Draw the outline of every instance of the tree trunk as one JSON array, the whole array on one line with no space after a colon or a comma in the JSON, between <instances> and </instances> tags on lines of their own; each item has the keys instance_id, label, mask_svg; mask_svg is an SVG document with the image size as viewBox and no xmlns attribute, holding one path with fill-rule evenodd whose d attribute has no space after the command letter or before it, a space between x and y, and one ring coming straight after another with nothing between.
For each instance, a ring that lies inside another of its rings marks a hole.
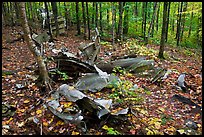
<instances>
[{"instance_id":1,"label":"tree trunk","mask_svg":"<svg viewBox=\"0 0 204 137\"><path fill-rule=\"evenodd\" d=\"M128 34L129 22L129 6L128 4L124 11L124 24L123 27L124 25L123 30L123 34Z\"/></svg>"},{"instance_id":2,"label":"tree trunk","mask_svg":"<svg viewBox=\"0 0 204 137\"><path fill-rule=\"evenodd\" d=\"M147 44L146 33L146 28L147 14L147 8L148 2L145 2L144 10L145 12L144 11L144 16L143 21L144 19L144 23L143 26L144 24L143 28L144 26L143 31L143 38L145 42L145 44Z\"/></svg>"},{"instance_id":3,"label":"tree trunk","mask_svg":"<svg viewBox=\"0 0 204 137\"><path fill-rule=\"evenodd\" d=\"M86 2L86 8L87 18L88 32L88 39L90 40L91 39L90 36L90 22L88 21L90 21L88 9L88 2Z\"/></svg>"},{"instance_id":4,"label":"tree trunk","mask_svg":"<svg viewBox=\"0 0 204 137\"><path fill-rule=\"evenodd\" d=\"M158 56L159 58L163 58L164 60L164 54L163 56L164 48L165 41L166 31L167 17L167 10L168 2L164 2L163 15L163 20L162 31L160 44L160 48Z\"/></svg>"},{"instance_id":5,"label":"tree trunk","mask_svg":"<svg viewBox=\"0 0 204 137\"><path fill-rule=\"evenodd\" d=\"M86 39L86 22L85 11L84 2L82 2L82 8L83 16L84 30L84 39Z\"/></svg>"},{"instance_id":6,"label":"tree trunk","mask_svg":"<svg viewBox=\"0 0 204 137\"><path fill-rule=\"evenodd\" d=\"M13 13L14 8L13 10L13 4L12 3L14 2L10 2L10 12L11 10L10 15L11 21L11 25L14 26L15 22L14 24L14 19L13 16L14 18Z\"/></svg>"},{"instance_id":7,"label":"tree trunk","mask_svg":"<svg viewBox=\"0 0 204 137\"><path fill-rule=\"evenodd\" d=\"M103 31L102 18L102 2L100 2L99 5L100 17L100 31L102 32L100 32L102 35Z\"/></svg>"},{"instance_id":8,"label":"tree trunk","mask_svg":"<svg viewBox=\"0 0 204 137\"><path fill-rule=\"evenodd\" d=\"M48 70L47 72L46 66L43 60L43 58L40 53L40 52L36 47L36 46L32 40L31 38L31 34L29 29L28 22L26 17L25 6L25 2L19 2L18 5L20 7L19 11L20 9L20 14L21 18L22 28L24 32L24 38L28 47L33 55L34 55L35 58L39 67L40 76L39 77L42 81L44 83L41 83L46 85L49 84L49 79L50 81L48 74Z\"/></svg>"},{"instance_id":9,"label":"tree trunk","mask_svg":"<svg viewBox=\"0 0 204 137\"><path fill-rule=\"evenodd\" d=\"M96 11L95 16L95 25L97 29L98 27L98 2L96 2L95 4L96 8L95 6Z\"/></svg>"},{"instance_id":10,"label":"tree trunk","mask_svg":"<svg viewBox=\"0 0 204 137\"><path fill-rule=\"evenodd\" d=\"M95 2L93 2L92 5L92 20L91 24L94 25L95 23L94 15L95 11Z\"/></svg>"},{"instance_id":11,"label":"tree trunk","mask_svg":"<svg viewBox=\"0 0 204 137\"><path fill-rule=\"evenodd\" d=\"M69 22L68 18L68 14L69 14L67 9L66 2L64 2L64 6L65 14L66 26L66 30L68 30Z\"/></svg>"},{"instance_id":12,"label":"tree trunk","mask_svg":"<svg viewBox=\"0 0 204 137\"><path fill-rule=\"evenodd\" d=\"M156 19L156 29L158 32L159 24L159 17L160 7L160 3L158 3L157 18Z\"/></svg>"},{"instance_id":13,"label":"tree trunk","mask_svg":"<svg viewBox=\"0 0 204 137\"><path fill-rule=\"evenodd\" d=\"M138 16L138 2L135 2L135 6L134 10L135 8L134 15L135 17Z\"/></svg>"},{"instance_id":14,"label":"tree trunk","mask_svg":"<svg viewBox=\"0 0 204 137\"><path fill-rule=\"evenodd\" d=\"M114 50L116 50L115 47L115 7L113 1L112 4L112 45Z\"/></svg>"},{"instance_id":15,"label":"tree trunk","mask_svg":"<svg viewBox=\"0 0 204 137\"><path fill-rule=\"evenodd\" d=\"M80 25L79 12L78 13L79 7L78 2L74 2L76 3L76 12L77 26L77 35L80 35L81 34Z\"/></svg>"},{"instance_id":16,"label":"tree trunk","mask_svg":"<svg viewBox=\"0 0 204 137\"><path fill-rule=\"evenodd\" d=\"M167 24L166 29L167 33L166 31L166 37L165 42L167 42L168 36L168 30L169 22L170 12L170 8L171 2L169 2L168 5L167 10L168 8L167 19Z\"/></svg>"},{"instance_id":17,"label":"tree trunk","mask_svg":"<svg viewBox=\"0 0 204 137\"><path fill-rule=\"evenodd\" d=\"M179 46L180 42L180 38L181 34L180 36L181 26L181 16L183 7L183 3L182 1L180 7L179 18L177 28L177 46Z\"/></svg>"},{"instance_id":18,"label":"tree trunk","mask_svg":"<svg viewBox=\"0 0 204 137\"><path fill-rule=\"evenodd\" d=\"M193 16L193 12L194 8L192 6L192 10L190 20L190 25L188 35L188 39L190 37L192 28L192 24Z\"/></svg>"},{"instance_id":19,"label":"tree trunk","mask_svg":"<svg viewBox=\"0 0 204 137\"><path fill-rule=\"evenodd\" d=\"M52 31L51 31L50 18L48 7L47 2L44 2L45 6L45 9L47 13L47 18L48 24L48 28L50 36L50 40L53 41Z\"/></svg>"},{"instance_id":20,"label":"tree trunk","mask_svg":"<svg viewBox=\"0 0 204 137\"><path fill-rule=\"evenodd\" d=\"M123 2L119 2L119 17L118 30L117 38L120 40L122 40L122 33L123 35L122 30L123 30L122 27L122 23L123 9Z\"/></svg>"},{"instance_id":21,"label":"tree trunk","mask_svg":"<svg viewBox=\"0 0 204 137\"><path fill-rule=\"evenodd\" d=\"M181 15L184 17L182 17L181 26L181 40L180 41L184 40L183 39L183 35L185 26L185 19L186 21L185 16L186 18L185 14ZM187 2L184 2L184 5L183 12L186 12L187 10Z\"/></svg>"},{"instance_id":22,"label":"tree trunk","mask_svg":"<svg viewBox=\"0 0 204 137\"><path fill-rule=\"evenodd\" d=\"M156 1L154 4L154 5L152 18L149 29L148 28L148 33L147 42L148 40L149 39L151 30L152 30L152 36L153 34L154 27L153 26L155 18L158 5Z\"/></svg>"},{"instance_id":23,"label":"tree trunk","mask_svg":"<svg viewBox=\"0 0 204 137\"><path fill-rule=\"evenodd\" d=\"M174 32L174 30L175 26L174 28L175 24L174 26L175 21L174 16L176 15L172 14L172 18L171 16L172 20L172 24L171 27L172 25L171 31ZM175 13L176 5L175 3L173 10L172 8L173 12L171 13L174 13Z\"/></svg>"},{"instance_id":24,"label":"tree trunk","mask_svg":"<svg viewBox=\"0 0 204 137\"><path fill-rule=\"evenodd\" d=\"M56 2L51 2L53 12L54 16L55 23L56 31L56 38L59 34L59 27L57 17L58 17L58 13L57 6Z\"/></svg>"}]
</instances>

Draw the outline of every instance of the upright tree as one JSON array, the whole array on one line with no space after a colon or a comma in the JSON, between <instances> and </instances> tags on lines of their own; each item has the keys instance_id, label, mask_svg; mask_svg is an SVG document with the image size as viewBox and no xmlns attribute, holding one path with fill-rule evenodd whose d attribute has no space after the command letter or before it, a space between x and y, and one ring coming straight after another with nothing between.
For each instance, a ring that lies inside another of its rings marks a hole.
<instances>
[{"instance_id":1,"label":"upright tree","mask_svg":"<svg viewBox=\"0 0 204 137\"><path fill-rule=\"evenodd\" d=\"M88 33L88 38L90 41L90 22L89 13L88 6L88 2L86 2L86 9L87 19Z\"/></svg>"},{"instance_id":2,"label":"upright tree","mask_svg":"<svg viewBox=\"0 0 204 137\"><path fill-rule=\"evenodd\" d=\"M80 35L81 34L80 25L79 12L79 3L78 2L74 2L76 3L76 14L77 28L77 35Z\"/></svg>"},{"instance_id":3,"label":"upright tree","mask_svg":"<svg viewBox=\"0 0 204 137\"><path fill-rule=\"evenodd\" d=\"M176 35L177 45L178 47L180 43L180 39L181 33L180 34L181 31L181 18L183 7L183 2L181 2L178 14L179 16L177 26L177 32Z\"/></svg>"},{"instance_id":4,"label":"upright tree","mask_svg":"<svg viewBox=\"0 0 204 137\"><path fill-rule=\"evenodd\" d=\"M183 37L184 30L186 19L186 14L184 14L186 13L182 14L181 29L181 40L179 41L182 41ZM186 12L187 10L187 2L184 2L184 5L183 12Z\"/></svg>"},{"instance_id":5,"label":"upright tree","mask_svg":"<svg viewBox=\"0 0 204 137\"><path fill-rule=\"evenodd\" d=\"M160 1L158 4L157 14L156 19L156 25L155 28L156 26L156 31L158 31L159 27L159 18L160 6Z\"/></svg>"},{"instance_id":6,"label":"upright tree","mask_svg":"<svg viewBox=\"0 0 204 137\"><path fill-rule=\"evenodd\" d=\"M127 3L123 3L126 4L124 8L124 20L123 25L124 23L123 27L124 25L123 30L123 34L127 34L128 33L129 25L129 3L125 2Z\"/></svg>"},{"instance_id":7,"label":"upright tree","mask_svg":"<svg viewBox=\"0 0 204 137\"><path fill-rule=\"evenodd\" d=\"M111 3L112 5L112 44L114 51L115 49L115 14L116 10L115 12L115 6L113 2Z\"/></svg>"},{"instance_id":8,"label":"upright tree","mask_svg":"<svg viewBox=\"0 0 204 137\"><path fill-rule=\"evenodd\" d=\"M166 29L167 33L166 31L166 37L165 42L167 42L168 36L168 30L169 26L168 28L169 24L170 12L170 8L171 2L168 2L168 5L167 10L168 8L167 13L167 22L166 26L167 24Z\"/></svg>"},{"instance_id":9,"label":"upright tree","mask_svg":"<svg viewBox=\"0 0 204 137\"><path fill-rule=\"evenodd\" d=\"M85 11L84 2L82 2L82 10L83 16L84 30L84 39L86 39L86 18L85 13L86 15Z\"/></svg>"},{"instance_id":10,"label":"upright tree","mask_svg":"<svg viewBox=\"0 0 204 137\"><path fill-rule=\"evenodd\" d=\"M42 83L41 82L42 86L42 87L47 86L49 87L50 78L49 78L47 69L39 50L37 49L35 44L34 43L31 38L31 34L29 29L28 22L26 16L25 6L25 2L21 2L17 3L20 8L19 7L20 11L21 21L22 27L24 34L24 38L28 47L33 55L34 55L36 61L39 67L39 72L40 74L39 79Z\"/></svg>"},{"instance_id":11,"label":"upright tree","mask_svg":"<svg viewBox=\"0 0 204 137\"><path fill-rule=\"evenodd\" d=\"M47 13L47 17L48 27L49 32L51 41L53 41L53 38L50 24L50 17L48 7L47 2L44 2L45 6L45 9Z\"/></svg>"},{"instance_id":12,"label":"upright tree","mask_svg":"<svg viewBox=\"0 0 204 137\"><path fill-rule=\"evenodd\" d=\"M153 34L154 26L153 26L155 18L158 5L157 1L156 3L155 1L154 5L152 18L148 31L147 42L150 36L151 31L153 36Z\"/></svg>"},{"instance_id":13,"label":"upright tree","mask_svg":"<svg viewBox=\"0 0 204 137\"><path fill-rule=\"evenodd\" d=\"M100 2L99 5L100 17L100 29L101 33L103 33L103 29L102 18L102 2Z\"/></svg>"},{"instance_id":14,"label":"upright tree","mask_svg":"<svg viewBox=\"0 0 204 137\"><path fill-rule=\"evenodd\" d=\"M96 6L95 9L96 10L95 15L95 25L98 29L98 2L96 2L95 5Z\"/></svg>"},{"instance_id":15,"label":"upright tree","mask_svg":"<svg viewBox=\"0 0 204 137\"><path fill-rule=\"evenodd\" d=\"M188 37L189 38L191 34L192 26L193 14L194 14L193 11L194 7L192 5L192 10L190 20L190 24L189 28Z\"/></svg>"},{"instance_id":16,"label":"upright tree","mask_svg":"<svg viewBox=\"0 0 204 137\"><path fill-rule=\"evenodd\" d=\"M167 24L166 26L167 22L167 10L168 2L164 2L163 13L163 18L162 31L160 43L160 48L158 56L159 58L163 58L164 60L164 54L163 56L164 48L166 33L166 28Z\"/></svg>"},{"instance_id":17,"label":"upright tree","mask_svg":"<svg viewBox=\"0 0 204 137\"><path fill-rule=\"evenodd\" d=\"M58 17L58 13L57 6L56 2L51 2L53 12L54 16L55 23L56 29L56 36L60 35L59 34L59 27L57 17Z\"/></svg>"},{"instance_id":18,"label":"upright tree","mask_svg":"<svg viewBox=\"0 0 204 137\"><path fill-rule=\"evenodd\" d=\"M122 33L123 35L122 30L123 30L122 27L122 23L123 9L123 3L125 2L119 2L119 17L118 30L117 38L121 40L122 40Z\"/></svg>"}]
</instances>

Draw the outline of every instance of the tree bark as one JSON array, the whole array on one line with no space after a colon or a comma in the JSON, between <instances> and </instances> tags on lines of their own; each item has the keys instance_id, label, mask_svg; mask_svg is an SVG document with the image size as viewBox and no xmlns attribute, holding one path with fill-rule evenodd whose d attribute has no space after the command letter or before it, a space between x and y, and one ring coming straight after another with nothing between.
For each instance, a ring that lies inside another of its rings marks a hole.
<instances>
[{"instance_id":1,"label":"tree bark","mask_svg":"<svg viewBox=\"0 0 204 137\"><path fill-rule=\"evenodd\" d=\"M67 31L68 29L69 24L68 15L69 13L68 12L66 2L64 2L64 6L65 14L66 26Z\"/></svg>"},{"instance_id":2,"label":"tree bark","mask_svg":"<svg viewBox=\"0 0 204 137\"><path fill-rule=\"evenodd\" d=\"M183 39L183 36L185 25L186 18L185 20L186 15L185 14L181 15L184 17L182 17L181 28L181 40L180 41L184 40ZM186 12L187 10L187 2L185 2L184 5L183 12Z\"/></svg>"},{"instance_id":3,"label":"tree bark","mask_svg":"<svg viewBox=\"0 0 204 137\"><path fill-rule=\"evenodd\" d=\"M120 40L122 40L122 33L123 35L122 30L123 30L122 27L122 23L123 9L123 2L119 2L119 17L118 30L117 38Z\"/></svg>"},{"instance_id":4,"label":"tree bark","mask_svg":"<svg viewBox=\"0 0 204 137\"><path fill-rule=\"evenodd\" d=\"M78 13L79 7L78 2L76 2L76 12L77 26L77 35L80 35L81 34L80 25L79 12Z\"/></svg>"},{"instance_id":5,"label":"tree bark","mask_svg":"<svg viewBox=\"0 0 204 137\"><path fill-rule=\"evenodd\" d=\"M164 54L163 56L164 48L165 41L166 31L167 17L167 10L168 2L164 2L163 15L163 20L162 31L160 44L160 48L158 57L161 58L165 59L164 58Z\"/></svg>"},{"instance_id":6,"label":"tree bark","mask_svg":"<svg viewBox=\"0 0 204 137\"><path fill-rule=\"evenodd\" d=\"M88 39L90 40L91 39L90 36L90 21L88 7L88 2L86 2L86 8L87 18L88 32Z\"/></svg>"},{"instance_id":7,"label":"tree bark","mask_svg":"<svg viewBox=\"0 0 204 137\"><path fill-rule=\"evenodd\" d=\"M192 26L193 15L194 13L193 12L193 8L192 6L192 11L190 19L190 25L188 34L188 38L189 38L191 34Z\"/></svg>"},{"instance_id":8,"label":"tree bark","mask_svg":"<svg viewBox=\"0 0 204 137\"><path fill-rule=\"evenodd\" d=\"M26 17L25 6L25 2L19 2L18 5L20 8L20 13L22 25L22 28L24 32L24 38L28 47L33 55L34 55L35 58L39 67L40 77L39 77L42 81L44 83L41 83L46 85L49 84L49 79L50 81L48 74L48 70L47 72L46 66L43 60L43 58L40 53L40 52L36 47L36 46L32 40L31 38L31 34L29 29L28 22Z\"/></svg>"},{"instance_id":9,"label":"tree bark","mask_svg":"<svg viewBox=\"0 0 204 137\"><path fill-rule=\"evenodd\" d=\"M94 16L95 10L95 2L93 2L92 5L92 22L91 22L94 26L95 22Z\"/></svg>"},{"instance_id":10,"label":"tree bark","mask_svg":"<svg viewBox=\"0 0 204 137\"><path fill-rule=\"evenodd\" d=\"M152 36L153 34L153 29L154 27L153 26L155 18L158 5L156 1L154 4L154 5L152 18L149 29L148 28L148 33L147 42L148 40L149 39L151 30L152 30Z\"/></svg>"},{"instance_id":11,"label":"tree bark","mask_svg":"<svg viewBox=\"0 0 204 137\"><path fill-rule=\"evenodd\" d=\"M113 1L112 4L112 45L114 50L116 50L115 47L115 7Z\"/></svg>"},{"instance_id":12,"label":"tree bark","mask_svg":"<svg viewBox=\"0 0 204 137\"><path fill-rule=\"evenodd\" d=\"M159 24L159 17L160 7L160 3L158 3L157 18L156 19L156 29L158 32Z\"/></svg>"},{"instance_id":13,"label":"tree bark","mask_svg":"<svg viewBox=\"0 0 204 137\"><path fill-rule=\"evenodd\" d=\"M82 10L83 16L84 30L84 39L86 39L86 22L85 11L84 2L82 2Z\"/></svg>"},{"instance_id":14,"label":"tree bark","mask_svg":"<svg viewBox=\"0 0 204 137\"><path fill-rule=\"evenodd\" d=\"M95 3L96 8L95 6L96 11L95 16L95 25L98 29L98 2Z\"/></svg>"},{"instance_id":15,"label":"tree bark","mask_svg":"<svg viewBox=\"0 0 204 137\"><path fill-rule=\"evenodd\" d=\"M54 16L55 23L56 29L56 38L59 34L59 27L57 17L58 17L58 13L57 6L56 2L51 2L53 12Z\"/></svg>"},{"instance_id":16,"label":"tree bark","mask_svg":"<svg viewBox=\"0 0 204 137\"><path fill-rule=\"evenodd\" d=\"M45 6L45 9L47 13L47 18L48 24L48 28L50 36L50 40L53 41L53 38L50 24L50 17L47 3L48 2L44 2Z\"/></svg>"},{"instance_id":17,"label":"tree bark","mask_svg":"<svg viewBox=\"0 0 204 137\"><path fill-rule=\"evenodd\" d=\"M179 16L179 18L177 26L177 46L179 46L180 42L180 38L181 34L180 36L181 26L181 17L183 6L183 2L181 2Z\"/></svg>"},{"instance_id":18,"label":"tree bark","mask_svg":"<svg viewBox=\"0 0 204 137\"><path fill-rule=\"evenodd\" d=\"M148 2L145 2L144 10L145 12L144 11L144 16L143 21L144 19L144 23L143 26L144 24L143 28L144 26L143 31L143 38L145 42L145 44L147 44L146 33L146 28L147 14L147 8Z\"/></svg>"},{"instance_id":19,"label":"tree bark","mask_svg":"<svg viewBox=\"0 0 204 137\"><path fill-rule=\"evenodd\" d=\"M99 5L100 17L100 29L101 33L100 31L101 35L103 33L103 29L102 18L102 2L100 2Z\"/></svg>"},{"instance_id":20,"label":"tree bark","mask_svg":"<svg viewBox=\"0 0 204 137\"><path fill-rule=\"evenodd\" d=\"M171 2L168 3L168 7L167 10L168 8L167 17L167 24L166 29L167 33L166 31L166 37L165 42L167 42L168 38L168 30L169 22L170 12L170 8Z\"/></svg>"},{"instance_id":21,"label":"tree bark","mask_svg":"<svg viewBox=\"0 0 204 137\"><path fill-rule=\"evenodd\" d=\"M123 27L124 25L123 30L123 34L128 34L129 22L129 5L125 5L127 6L124 11L124 24ZM126 4L127 4L127 3L126 2Z\"/></svg>"}]
</instances>

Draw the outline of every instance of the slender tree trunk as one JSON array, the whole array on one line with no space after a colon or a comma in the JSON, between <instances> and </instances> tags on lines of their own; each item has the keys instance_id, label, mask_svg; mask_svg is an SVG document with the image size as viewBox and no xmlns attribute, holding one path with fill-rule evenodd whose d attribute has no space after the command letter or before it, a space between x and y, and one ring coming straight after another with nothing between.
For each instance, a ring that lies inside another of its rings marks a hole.
<instances>
[{"instance_id":1,"label":"slender tree trunk","mask_svg":"<svg viewBox=\"0 0 204 137\"><path fill-rule=\"evenodd\" d=\"M180 10L180 3L181 5L180 1L178 4L178 8L177 21L176 19L177 23L177 28L175 40L176 39L178 38L178 34L179 22Z\"/></svg>"},{"instance_id":2,"label":"slender tree trunk","mask_svg":"<svg viewBox=\"0 0 204 137\"><path fill-rule=\"evenodd\" d=\"M36 47L36 46L32 40L31 38L31 34L29 29L28 22L26 17L25 6L25 2L19 2L17 3L20 8L20 12L22 25L22 28L24 32L24 37L27 45L31 52L34 56L36 60L39 67L40 76L40 80L41 79L43 83L41 83L46 85L49 84L49 79L50 81L48 74L48 70L47 72L46 66L43 60L43 58L40 53L40 52Z\"/></svg>"},{"instance_id":3,"label":"slender tree trunk","mask_svg":"<svg viewBox=\"0 0 204 137\"><path fill-rule=\"evenodd\" d=\"M85 11L84 2L82 2L82 8L83 16L84 30L84 39L86 39L86 22Z\"/></svg>"},{"instance_id":4,"label":"slender tree trunk","mask_svg":"<svg viewBox=\"0 0 204 137\"><path fill-rule=\"evenodd\" d=\"M134 10L135 8L134 15L135 17L138 16L138 2L135 2L135 6Z\"/></svg>"},{"instance_id":5,"label":"slender tree trunk","mask_svg":"<svg viewBox=\"0 0 204 137\"><path fill-rule=\"evenodd\" d=\"M148 2L145 2L145 7L144 20L144 25L143 36L145 43L146 44L147 44L146 33L146 29L147 15L147 8Z\"/></svg>"},{"instance_id":6,"label":"slender tree trunk","mask_svg":"<svg viewBox=\"0 0 204 137\"><path fill-rule=\"evenodd\" d=\"M14 24L14 19L13 16L14 18L13 13L14 8L13 10L13 4L12 3L14 2L10 2L10 10L11 12L10 13L11 23L13 27L15 23Z\"/></svg>"},{"instance_id":7,"label":"slender tree trunk","mask_svg":"<svg viewBox=\"0 0 204 137\"><path fill-rule=\"evenodd\" d=\"M88 32L88 39L90 40L91 39L90 36L90 22L88 21L90 21L88 7L88 2L86 2L86 8L87 18Z\"/></svg>"},{"instance_id":8,"label":"slender tree trunk","mask_svg":"<svg viewBox=\"0 0 204 137\"><path fill-rule=\"evenodd\" d=\"M180 41L184 40L183 39L183 35L185 26L185 22L186 18L185 20L186 15L185 14L181 15L184 17L182 17L181 28L181 40ZM187 10L187 2L184 2L184 5L183 12L186 12Z\"/></svg>"},{"instance_id":9,"label":"slender tree trunk","mask_svg":"<svg viewBox=\"0 0 204 137\"><path fill-rule=\"evenodd\" d=\"M95 23L94 14L95 16L94 12L95 14L95 2L93 2L92 5L92 25L96 24Z\"/></svg>"},{"instance_id":10,"label":"slender tree trunk","mask_svg":"<svg viewBox=\"0 0 204 137\"><path fill-rule=\"evenodd\" d=\"M98 29L98 2L95 3L96 8L95 6L96 11L95 20L95 25Z\"/></svg>"},{"instance_id":11,"label":"slender tree trunk","mask_svg":"<svg viewBox=\"0 0 204 137\"><path fill-rule=\"evenodd\" d=\"M56 38L59 34L59 30L58 19L57 20L58 14L57 6L56 2L51 2L53 12L54 16L55 23L56 29Z\"/></svg>"},{"instance_id":12,"label":"slender tree trunk","mask_svg":"<svg viewBox=\"0 0 204 137\"><path fill-rule=\"evenodd\" d=\"M80 35L81 34L80 25L79 12L78 13L79 7L78 2L76 2L76 12L77 26L77 35Z\"/></svg>"},{"instance_id":13,"label":"slender tree trunk","mask_svg":"<svg viewBox=\"0 0 204 137\"><path fill-rule=\"evenodd\" d=\"M151 34L150 33L152 29L152 36L153 34L154 26L153 26L155 18L158 5L156 1L154 4L154 5L152 18L149 29L148 28L148 33L147 42L149 38Z\"/></svg>"},{"instance_id":14,"label":"slender tree trunk","mask_svg":"<svg viewBox=\"0 0 204 137\"><path fill-rule=\"evenodd\" d=\"M145 2L143 2L142 5L142 35L144 32L144 22L145 10Z\"/></svg>"},{"instance_id":15,"label":"slender tree trunk","mask_svg":"<svg viewBox=\"0 0 204 137\"><path fill-rule=\"evenodd\" d=\"M123 27L124 25L123 30L123 34L128 34L129 24L129 6L128 4L124 11L124 24Z\"/></svg>"},{"instance_id":16,"label":"slender tree trunk","mask_svg":"<svg viewBox=\"0 0 204 137\"><path fill-rule=\"evenodd\" d=\"M172 18L171 16L172 20L172 26L171 24L172 28L171 31L174 32L174 27L175 29L174 25L175 21L174 16L176 15L172 14ZM171 13L174 13L175 13L176 5L175 3L173 10L172 8L173 12Z\"/></svg>"},{"instance_id":17,"label":"slender tree trunk","mask_svg":"<svg viewBox=\"0 0 204 137\"><path fill-rule=\"evenodd\" d=\"M99 5L100 17L100 29L101 33L103 33L103 29L102 20L102 3L100 1Z\"/></svg>"},{"instance_id":18,"label":"slender tree trunk","mask_svg":"<svg viewBox=\"0 0 204 137\"><path fill-rule=\"evenodd\" d=\"M191 34L192 26L193 15L194 13L193 12L194 8L192 6L192 10L190 20L190 24L189 28L188 37L189 38Z\"/></svg>"},{"instance_id":19,"label":"slender tree trunk","mask_svg":"<svg viewBox=\"0 0 204 137\"><path fill-rule=\"evenodd\" d=\"M166 37L165 42L167 42L168 38L168 30L169 22L170 12L170 8L171 2L168 2L168 5L167 10L168 8L167 17L167 24L166 29L167 33L166 31Z\"/></svg>"},{"instance_id":20,"label":"slender tree trunk","mask_svg":"<svg viewBox=\"0 0 204 137\"><path fill-rule=\"evenodd\" d=\"M181 29L181 17L183 6L183 2L181 2L180 9L179 17L177 29L177 45L178 47L180 43L180 39L181 33L180 35Z\"/></svg>"},{"instance_id":21,"label":"slender tree trunk","mask_svg":"<svg viewBox=\"0 0 204 137\"><path fill-rule=\"evenodd\" d=\"M112 45L114 50L116 50L115 47L115 7L113 1L112 4Z\"/></svg>"},{"instance_id":22,"label":"slender tree trunk","mask_svg":"<svg viewBox=\"0 0 204 137\"><path fill-rule=\"evenodd\" d=\"M162 31L160 44L160 48L158 56L159 58L163 58L164 60L164 54L163 56L164 48L166 33L166 28L167 24L166 26L167 22L167 10L168 2L164 2L163 15L163 20Z\"/></svg>"},{"instance_id":23,"label":"slender tree trunk","mask_svg":"<svg viewBox=\"0 0 204 137\"><path fill-rule=\"evenodd\" d=\"M64 6L65 14L66 26L66 30L68 30L69 23L68 18L68 13L69 15L67 8L66 2L64 2Z\"/></svg>"},{"instance_id":24,"label":"slender tree trunk","mask_svg":"<svg viewBox=\"0 0 204 137\"><path fill-rule=\"evenodd\" d=\"M122 40L122 33L123 35L122 30L123 30L122 27L122 23L123 9L123 2L119 2L119 17L118 30L117 38L121 40Z\"/></svg>"},{"instance_id":25,"label":"slender tree trunk","mask_svg":"<svg viewBox=\"0 0 204 137\"><path fill-rule=\"evenodd\" d=\"M159 18L160 6L160 1L158 4L157 16L156 21L156 29L158 32L159 24Z\"/></svg>"},{"instance_id":26,"label":"slender tree trunk","mask_svg":"<svg viewBox=\"0 0 204 137\"><path fill-rule=\"evenodd\" d=\"M47 13L47 18L48 24L48 28L50 35L50 40L53 41L52 31L51 31L50 18L48 7L47 2L44 2L45 6L45 9Z\"/></svg>"}]
</instances>

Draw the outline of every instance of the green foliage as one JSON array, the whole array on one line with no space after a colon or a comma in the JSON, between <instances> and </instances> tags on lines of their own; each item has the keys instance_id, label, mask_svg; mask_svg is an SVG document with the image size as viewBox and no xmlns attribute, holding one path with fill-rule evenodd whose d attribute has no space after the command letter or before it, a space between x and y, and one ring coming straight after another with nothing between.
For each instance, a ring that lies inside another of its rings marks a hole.
<instances>
[{"instance_id":1,"label":"green foliage","mask_svg":"<svg viewBox=\"0 0 204 137\"><path fill-rule=\"evenodd\" d=\"M114 129L115 128L109 127L106 125L105 125L101 128L105 130L106 130L108 135L120 135L121 133Z\"/></svg>"},{"instance_id":2,"label":"green foliage","mask_svg":"<svg viewBox=\"0 0 204 137\"><path fill-rule=\"evenodd\" d=\"M65 73L67 72L62 72L58 70L54 71L48 73L52 75L53 75L57 74L61 76L62 77L62 81L63 79L64 81L69 79L69 76Z\"/></svg>"}]
</instances>

